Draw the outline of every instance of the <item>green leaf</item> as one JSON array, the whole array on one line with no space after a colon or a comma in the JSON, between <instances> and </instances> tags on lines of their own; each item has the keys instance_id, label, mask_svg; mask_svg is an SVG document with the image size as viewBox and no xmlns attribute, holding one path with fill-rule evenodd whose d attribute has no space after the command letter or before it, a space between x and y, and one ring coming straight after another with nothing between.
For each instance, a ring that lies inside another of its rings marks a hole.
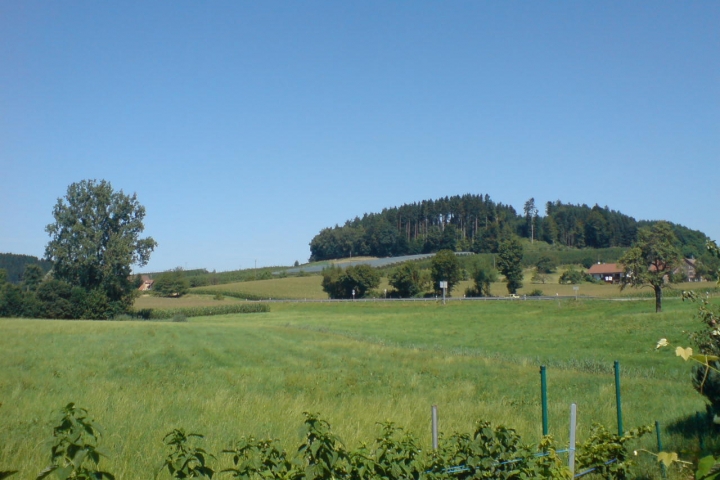
<instances>
[{"instance_id":1,"label":"green leaf","mask_svg":"<svg viewBox=\"0 0 720 480\"><path fill-rule=\"evenodd\" d=\"M718 468L720 465L714 457L712 455L701 458L698 463L698 468L696 472L695 478L699 480L713 480L717 478L717 474L719 473Z\"/></svg>"}]
</instances>

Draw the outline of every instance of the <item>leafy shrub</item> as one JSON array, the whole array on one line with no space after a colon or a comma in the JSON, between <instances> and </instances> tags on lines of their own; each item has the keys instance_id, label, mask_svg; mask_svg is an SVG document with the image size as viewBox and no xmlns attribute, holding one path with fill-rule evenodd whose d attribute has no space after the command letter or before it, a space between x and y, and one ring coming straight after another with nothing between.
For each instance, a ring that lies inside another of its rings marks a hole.
<instances>
[{"instance_id":1,"label":"leafy shrub","mask_svg":"<svg viewBox=\"0 0 720 480\"><path fill-rule=\"evenodd\" d=\"M585 278L585 274L581 271L577 270L572 266L571 266L560 276L559 281L560 284L578 284L582 282Z\"/></svg>"},{"instance_id":2,"label":"leafy shrub","mask_svg":"<svg viewBox=\"0 0 720 480\"><path fill-rule=\"evenodd\" d=\"M53 429L53 436L50 441L51 447L51 454L50 465L38 474L37 480L41 480L54 473L59 480L71 479L82 480L98 480L107 479L114 480L114 476L108 472L99 470L100 457L104 455L98 449L101 433L99 426L90 419L86 410L69 403L60 411L58 423Z\"/></svg>"},{"instance_id":3,"label":"leafy shrub","mask_svg":"<svg viewBox=\"0 0 720 480\"><path fill-rule=\"evenodd\" d=\"M232 447L221 452L232 456L232 466L221 471L235 478L254 479L332 480L395 479L461 480L480 479L532 479L536 478L570 480L569 469L557 453L552 437L544 437L537 448L524 444L515 430L478 420L472 434L456 433L446 438L441 437L438 450L423 451L416 438L391 422L379 424L381 433L371 445L363 444L355 450L348 450L332 431L329 423L316 414L305 412L302 443L289 453L279 447L276 440L244 437ZM101 454L97 448L100 436L98 427L89 418L87 412L71 403L62 410L60 421L53 431L51 464L38 475L40 480L54 473L58 479L91 480L114 479L113 475L98 468ZM635 429L622 436L609 433L603 426L595 424L587 441L578 446L576 464L579 475L592 472L594 478L627 479L632 465L628 442L650 431L650 427ZM168 449L165 459L154 477L169 476L176 479L201 478L212 479L217 472L210 464L216 457L194 443L203 438L201 434L174 429L162 439ZM16 471L0 471L0 479L6 478Z\"/></svg>"},{"instance_id":4,"label":"leafy shrub","mask_svg":"<svg viewBox=\"0 0 720 480\"><path fill-rule=\"evenodd\" d=\"M554 273L556 269L557 265L557 260L547 255L543 255L537 262L535 266L538 273L547 274Z\"/></svg>"},{"instance_id":5,"label":"leafy shrub","mask_svg":"<svg viewBox=\"0 0 720 480\"><path fill-rule=\"evenodd\" d=\"M543 296L544 294L542 290L538 289L535 289L533 290L527 294L528 296L535 297Z\"/></svg>"},{"instance_id":6,"label":"leafy shrub","mask_svg":"<svg viewBox=\"0 0 720 480\"><path fill-rule=\"evenodd\" d=\"M167 469L172 478L178 479L195 478L212 478L214 474L214 470L206 464L207 458L214 458L213 454L208 454L204 449L190 444L191 439L196 438L203 438L201 434L191 433L186 434L183 429L175 429L166 435L163 442L169 447L169 451L161 469L155 477L164 470Z\"/></svg>"},{"instance_id":7,"label":"leafy shrub","mask_svg":"<svg viewBox=\"0 0 720 480\"><path fill-rule=\"evenodd\" d=\"M251 436L247 438L243 437L232 449L223 450L223 453L232 455L233 467L224 470L220 473L230 473L235 478L288 478L293 466L287 456L286 452L279 450L273 439L257 440Z\"/></svg>"},{"instance_id":8,"label":"leafy shrub","mask_svg":"<svg viewBox=\"0 0 720 480\"><path fill-rule=\"evenodd\" d=\"M224 295L220 293L216 293L213 297L214 301L215 300L221 301L224 300Z\"/></svg>"},{"instance_id":9,"label":"leafy shrub","mask_svg":"<svg viewBox=\"0 0 720 480\"><path fill-rule=\"evenodd\" d=\"M593 473L605 478L623 480L629 478L630 468L633 464L631 453L626 446L628 442L651 432L652 428L648 426L640 427L629 431L621 436L610 432L602 425L593 422L590 437L579 447L576 459L579 469L589 470L593 468ZM607 460L615 460L609 464Z\"/></svg>"}]
</instances>

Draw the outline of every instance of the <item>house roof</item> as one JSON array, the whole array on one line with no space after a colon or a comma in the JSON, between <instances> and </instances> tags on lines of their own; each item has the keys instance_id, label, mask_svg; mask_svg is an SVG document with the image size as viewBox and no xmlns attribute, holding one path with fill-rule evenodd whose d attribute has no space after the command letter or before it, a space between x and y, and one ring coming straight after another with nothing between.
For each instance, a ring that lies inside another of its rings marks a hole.
<instances>
[{"instance_id":1,"label":"house roof","mask_svg":"<svg viewBox=\"0 0 720 480\"><path fill-rule=\"evenodd\" d=\"M591 266L588 270L588 274L616 274L623 273L624 270L620 264L614 263L610 263L606 264L595 264Z\"/></svg>"}]
</instances>

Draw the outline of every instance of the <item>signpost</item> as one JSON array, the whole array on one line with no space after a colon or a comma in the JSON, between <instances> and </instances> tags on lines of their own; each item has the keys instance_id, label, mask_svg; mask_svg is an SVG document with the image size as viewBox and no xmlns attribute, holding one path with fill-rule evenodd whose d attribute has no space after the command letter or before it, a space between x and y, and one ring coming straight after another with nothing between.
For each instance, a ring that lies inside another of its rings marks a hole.
<instances>
[{"instance_id":1,"label":"signpost","mask_svg":"<svg viewBox=\"0 0 720 480\"><path fill-rule=\"evenodd\" d=\"M446 291L448 287L448 282L446 281L440 281L439 284L439 288L441 288L443 292L443 305L445 305L446 301Z\"/></svg>"}]
</instances>

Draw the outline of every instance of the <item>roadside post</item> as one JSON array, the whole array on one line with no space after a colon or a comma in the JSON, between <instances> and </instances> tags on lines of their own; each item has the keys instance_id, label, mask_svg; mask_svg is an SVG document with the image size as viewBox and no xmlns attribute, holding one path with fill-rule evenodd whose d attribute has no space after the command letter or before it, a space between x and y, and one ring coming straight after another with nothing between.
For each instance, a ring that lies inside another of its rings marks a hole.
<instances>
[{"instance_id":1,"label":"roadside post","mask_svg":"<svg viewBox=\"0 0 720 480\"><path fill-rule=\"evenodd\" d=\"M439 287L442 289L443 293L443 305L445 305L446 301L446 293L448 281L440 281L439 283Z\"/></svg>"}]
</instances>

